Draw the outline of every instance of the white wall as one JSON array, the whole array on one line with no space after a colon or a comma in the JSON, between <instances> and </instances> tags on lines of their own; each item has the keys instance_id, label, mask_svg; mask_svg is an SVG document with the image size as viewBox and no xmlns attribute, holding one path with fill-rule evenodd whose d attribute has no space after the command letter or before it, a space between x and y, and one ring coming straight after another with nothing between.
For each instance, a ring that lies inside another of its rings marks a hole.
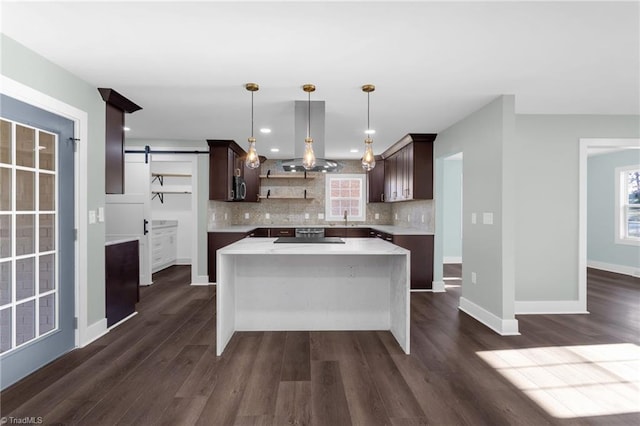
<instances>
[{"instance_id":1,"label":"white wall","mask_svg":"<svg viewBox=\"0 0 640 426\"><path fill-rule=\"evenodd\" d=\"M517 177L517 238L515 250L516 256L516 296L518 312L531 312L537 301L540 312L547 306L569 306L565 302L577 301L579 294L579 253L578 248L579 186L579 138L637 138L640 134L640 118L636 116L543 115L516 115L516 123L518 172Z\"/></svg>"},{"instance_id":2,"label":"white wall","mask_svg":"<svg viewBox=\"0 0 640 426\"><path fill-rule=\"evenodd\" d=\"M464 263L461 308L502 334L517 334L517 322L514 318L514 275L513 248L515 240L514 227L515 196L514 191L514 165L513 156L515 112L513 96L501 96L439 134L435 142L436 172L436 188L435 281L442 280L443 238L443 162L445 157L462 151L464 157L463 168L463 255ZM484 213L492 213L494 224L484 224L482 218ZM477 273L477 283L472 285L471 272ZM477 215L477 223L472 223L472 214Z\"/></svg>"},{"instance_id":3,"label":"white wall","mask_svg":"<svg viewBox=\"0 0 640 426\"><path fill-rule=\"evenodd\" d=\"M458 155L445 158L443 165L443 177L444 189L442 198L443 206L443 255L445 263L460 263L462 260L462 180L463 182L462 168L463 164L462 155Z\"/></svg>"}]
</instances>

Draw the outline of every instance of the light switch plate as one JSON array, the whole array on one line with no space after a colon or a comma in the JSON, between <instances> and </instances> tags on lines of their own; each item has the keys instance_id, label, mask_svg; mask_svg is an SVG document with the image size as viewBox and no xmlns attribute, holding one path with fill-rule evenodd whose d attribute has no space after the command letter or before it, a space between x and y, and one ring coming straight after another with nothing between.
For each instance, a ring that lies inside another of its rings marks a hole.
<instances>
[{"instance_id":1,"label":"light switch plate","mask_svg":"<svg viewBox=\"0 0 640 426\"><path fill-rule=\"evenodd\" d=\"M95 224L97 221L96 215L96 211L94 210L89 210L89 224Z\"/></svg>"},{"instance_id":2,"label":"light switch plate","mask_svg":"<svg viewBox=\"0 0 640 426\"><path fill-rule=\"evenodd\" d=\"M270 213L265 213L265 219L270 219Z\"/></svg>"},{"instance_id":3,"label":"light switch plate","mask_svg":"<svg viewBox=\"0 0 640 426\"><path fill-rule=\"evenodd\" d=\"M104 208L105 207L99 207L97 216L98 218L98 222L102 222L101 223L105 221Z\"/></svg>"},{"instance_id":4,"label":"light switch plate","mask_svg":"<svg viewBox=\"0 0 640 426\"><path fill-rule=\"evenodd\" d=\"M484 212L483 215L483 224L487 224L489 225L493 224L493 213L489 212Z\"/></svg>"},{"instance_id":5,"label":"light switch plate","mask_svg":"<svg viewBox=\"0 0 640 426\"><path fill-rule=\"evenodd\" d=\"M248 213L244 213L244 217L245 219L249 219L250 218L250 214Z\"/></svg>"},{"instance_id":6,"label":"light switch plate","mask_svg":"<svg viewBox=\"0 0 640 426\"><path fill-rule=\"evenodd\" d=\"M471 272L471 280L472 284L476 284L477 282L477 276L476 272Z\"/></svg>"},{"instance_id":7,"label":"light switch plate","mask_svg":"<svg viewBox=\"0 0 640 426\"><path fill-rule=\"evenodd\" d=\"M305 213L304 216L305 219L309 219L310 217L309 213Z\"/></svg>"},{"instance_id":8,"label":"light switch plate","mask_svg":"<svg viewBox=\"0 0 640 426\"><path fill-rule=\"evenodd\" d=\"M477 217L476 213L471 213L471 222L472 224L476 224L477 222Z\"/></svg>"},{"instance_id":9,"label":"light switch plate","mask_svg":"<svg viewBox=\"0 0 640 426\"><path fill-rule=\"evenodd\" d=\"M374 219L378 220L379 218L379 213L375 213L374 215Z\"/></svg>"}]
</instances>

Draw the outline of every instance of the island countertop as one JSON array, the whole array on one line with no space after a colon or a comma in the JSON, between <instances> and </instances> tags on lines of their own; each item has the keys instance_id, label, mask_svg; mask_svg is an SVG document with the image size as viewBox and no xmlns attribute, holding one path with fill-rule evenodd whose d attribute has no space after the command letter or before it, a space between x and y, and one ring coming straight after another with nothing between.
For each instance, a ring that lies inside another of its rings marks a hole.
<instances>
[{"instance_id":1,"label":"island countertop","mask_svg":"<svg viewBox=\"0 0 640 426\"><path fill-rule=\"evenodd\" d=\"M400 247L383 240L375 238L344 238L344 244L291 243L289 244L278 244L273 242L278 238L245 238L229 245L218 250L218 254L250 254L283 255L287 254L298 255L321 255L325 254L332 255L399 255L410 254L409 250Z\"/></svg>"}]
</instances>

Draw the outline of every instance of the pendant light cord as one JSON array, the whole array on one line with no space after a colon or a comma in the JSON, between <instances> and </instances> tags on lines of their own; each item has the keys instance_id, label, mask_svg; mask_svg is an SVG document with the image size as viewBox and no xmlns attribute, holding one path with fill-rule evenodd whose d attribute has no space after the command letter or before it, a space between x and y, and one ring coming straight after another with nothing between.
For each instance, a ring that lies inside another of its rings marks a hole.
<instances>
[{"instance_id":1,"label":"pendant light cord","mask_svg":"<svg viewBox=\"0 0 640 426\"><path fill-rule=\"evenodd\" d=\"M307 134L307 138L310 138L310 124L311 120L310 111L310 94L311 92L309 90L308 95L308 117Z\"/></svg>"},{"instance_id":2,"label":"pendant light cord","mask_svg":"<svg viewBox=\"0 0 640 426\"><path fill-rule=\"evenodd\" d=\"M251 136L253 139L254 135L254 93L255 92L251 91Z\"/></svg>"},{"instance_id":3,"label":"pendant light cord","mask_svg":"<svg viewBox=\"0 0 640 426\"><path fill-rule=\"evenodd\" d=\"M367 92L367 131L370 131L370 92ZM368 133L368 137L370 137L370 133Z\"/></svg>"}]
</instances>

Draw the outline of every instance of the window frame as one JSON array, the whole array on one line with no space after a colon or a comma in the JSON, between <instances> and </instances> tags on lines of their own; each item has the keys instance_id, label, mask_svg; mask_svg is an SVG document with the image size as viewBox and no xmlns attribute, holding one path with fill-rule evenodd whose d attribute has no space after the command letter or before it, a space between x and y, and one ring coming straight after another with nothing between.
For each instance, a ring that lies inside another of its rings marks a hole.
<instances>
[{"instance_id":1,"label":"window frame","mask_svg":"<svg viewBox=\"0 0 640 426\"><path fill-rule=\"evenodd\" d=\"M359 206L360 215L356 216L348 215L348 222L366 222L366 207L367 183L366 174L328 174L327 172L325 180L325 221L330 222L341 221L345 220L343 214L336 216L331 215L331 202L334 198L331 195L331 184L332 180L344 180L346 179L351 180L356 179L360 181L361 190L359 200Z\"/></svg>"},{"instance_id":2,"label":"window frame","mask_svg":"<svg viewBox=\"0 0 640 426\"><path fill-rule=\"evenodd\" d=\"M640 170L640 165L632 165L615 168L615 182L616 186L615 191L616 196L615 205L615 243L620 244L640 246L640 237L635 237L627 235L627 216L631 206L640 208L640 203L629 204L628 199L628 173L632 171Z\"/></svg>"}]
</instances>

